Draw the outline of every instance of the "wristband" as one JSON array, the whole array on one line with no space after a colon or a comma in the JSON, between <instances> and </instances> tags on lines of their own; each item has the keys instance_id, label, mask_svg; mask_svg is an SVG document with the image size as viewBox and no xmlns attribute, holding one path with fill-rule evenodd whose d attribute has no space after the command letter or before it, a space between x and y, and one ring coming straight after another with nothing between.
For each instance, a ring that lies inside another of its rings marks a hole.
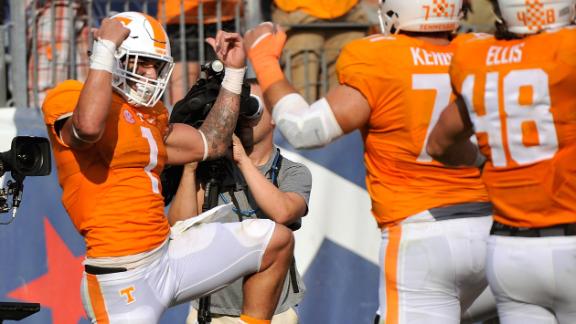
<instances>
[{"instance_id":1,"label":"wristband","mask_svg":"<svg viewBox=\"0 0 576 324\"><path fill-rule=\"evenodd\" d=\"M245 67L241 68L234 68L226 67L224 77L222 81L222 87L231 92L237 94L241 94L244 76L246 69Z\"/></svg>"},{"instance_id":2,"label":"wristband","mask_svg":"<svg viewBox=\"0 0 576 324\"><path fill-rule=\"evenodd\" d=\"M279 63L279 59L286 39L286 34L282 31L277 31L275 34L269 33L261 35L254 43L248 52L248 57L254 69L260 86L264 93L271 85L285 78Z\"/></svg>"},{"instance_id":3,"label":"wristband","mask_svg":"<svg viewBox=\"0 0 576 324\"><path fill-rule=\"evenodd\" d=\"M202 161L206 161L206 160L208 157L208 145L207 140L203 132L199 129L198 130L202 138L203 142L204 149L204 153L203 156Z\"/></svg>"},{"instance_id":4,"label":"wristband","mask_svg":"<svg viewBox=\"0 0 576 324\"><path fill-rule=\"evenodd\" d=\"M101 70L113 73L114 68L115 64L115 55L116 48L115 44L111 41L106 39L98 39L94 41L91 55L90 56L90 69L97 70Z\"/></svg>"}]
</instances>

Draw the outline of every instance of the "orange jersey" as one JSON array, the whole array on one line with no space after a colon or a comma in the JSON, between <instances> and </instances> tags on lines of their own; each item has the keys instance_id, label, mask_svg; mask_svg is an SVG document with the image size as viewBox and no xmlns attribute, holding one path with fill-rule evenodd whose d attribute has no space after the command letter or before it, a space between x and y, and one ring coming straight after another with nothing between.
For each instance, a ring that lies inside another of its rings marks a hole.
<instances>
[{"instance_id":1,"label":"orange jersey","mask_svg":"<svg viewBox=\"0 0 576 324\"><path fill-rule=\"evenodd\" d=\"M349 43L343 50L337 63L337 69L341 83L354 88L362 93L372 108L368 124L362 129L365 147L364 159L367 170L367 186L372 202L372 211L378 223L382 227L398 222L411 215L433 208L469 202L487 202L487 196L478 170L474 168L447 168L432 160L426 151L426 141L441 112L453 99L449 76L449 66L456 40L446 46L437 46L404 35L390 36L375 35Z\"/></svg>"},{"instance_id":2,"label":"orange jersey","mask_svg":"<svg viewBox=\"0 0 576 324\"><path fill-rule=\"evenodd\" d=\"M76 107L83 84L77 81L65 81L48 93L43 105L44 118L51 141L60 183L63 189L62 202L77 230L84 236L88 257L100 257L123 256L147 251L156 247L165 241L169 233L170 227L165 216L159 176L166 159L166 150L163 144L163 137L167 131L168 115L166 108L160 103L154 107L140 109L130 106L120 95L114 94L104 133L101 139L86 150L72 150L61 141L54 128L55 122L71 114Z\"/></svg>"},{"instance_id":3,"label":"orange jersey","mask_svg":"<svg viewBox=\"0 0 576 324\"><path fill-rule=\"evenodd\" d=\"M466 101L482 153L489 158L484 170L483 178L494 206L496 221L515 227L544 227L576 221L576 29L564 28L559 30L540 33L523 39L506 41L487 36L471 40L459 47L454 59L451 75L454 88Z\"/></svg>"},{"instance_id":4,"label":"orange jersey","mask_svg":"<svg viewBox=\"0 0 576 324\"><path fill-rule=\"evenodd\" d=\"M158 20L167 24L178 24L179 22L181 10L181 0L158 0L157 14ZM184 16L186 24L194 24L198 23L198 14L199 0L183 0ZM216 23L218 16L217 0L202 0L203 10L203 23ZM228 21L234 19L238 2L238 0L221 0L221 21Z\"/></svg>"},{"instance_id":5,"label":"orange jersey","mask_svg":"<svg viewBox=\"0 0 576 324\"><path fill-rule=\"evenodd\" d=\"M340 0L336 1L332 0L275 0L274 2L278 8L284 11L289 12L300 10L314 17L322 19L333 19L344 15L354 7L358 2L358 0Z\"/></svg>"}]
</instances>

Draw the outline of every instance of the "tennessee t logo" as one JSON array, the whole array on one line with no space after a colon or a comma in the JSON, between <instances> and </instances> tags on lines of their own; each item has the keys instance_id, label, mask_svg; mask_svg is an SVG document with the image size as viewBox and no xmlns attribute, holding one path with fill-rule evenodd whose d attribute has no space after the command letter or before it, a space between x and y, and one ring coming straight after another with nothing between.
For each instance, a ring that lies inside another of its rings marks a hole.
<instances>
[{"instance_id":1,"label":"tennessee t logo","mask_svg":"<svg viewBox=\"0 0 576 324\"><path fill-rule=\"evenodd\" d=\"M122 295L126 296L126 303L129 304L135 301L135 299L132 293L136 289L132 286L129 287L121 290L120 291L120 295Z\"/></svg>"},{"instance_id":2,"label":"tennessee t logo","mask_svg":"<svg viewBox=\"0 0 576 324\"><path fill-rule=\"evenodd\" d=\"M115 19L120 20L125 26L129 25L132 21L132 19L125 17L117 17L113 19Z\"/></svg>"}]
</instances>

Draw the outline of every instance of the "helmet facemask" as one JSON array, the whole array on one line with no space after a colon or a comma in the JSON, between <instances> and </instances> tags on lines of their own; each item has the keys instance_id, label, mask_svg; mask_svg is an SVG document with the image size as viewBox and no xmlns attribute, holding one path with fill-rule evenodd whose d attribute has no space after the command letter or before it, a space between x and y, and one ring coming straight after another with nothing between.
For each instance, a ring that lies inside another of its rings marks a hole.
<instances>
[{"instance_id":1,"label":"helmet facemask","mask_svg":"<svg viewBox=\"0 0 576 324\"><path fill-rule=\"evenodd\" d=\"M392 11L384 12L383 13L382 2L381 0L378 10L378 16L381 32L386 35L394 34L398 32L397 28L398 24L398 14Z\"/></svg>"},{"instance_id":2,"label":"helmet facemask","mask_svg":"<svg viewBox=\"0 0 576 324\"><path fill-rule=\"evenodd\" d=\"M120 92L126 98L130 104L137 106L153 107L163 95L166 88L174 66L172 59L168 57L153 56L146 53L131 52L130 50L120 48L117 54L117 65L114 73L113 84L113 88ZM157 77L158 78L154 79L138 74L138 67L142 62L143 59L148 60L152 59L160 62L160 66L156 69Z\"/></svg>"},{"instance_id":3,"label":"helmet facemask","mask_svg":"<svg viewBox=\"0 0 576 324\"><path fill-rule=\"evenodd\" d=\"M130 34L116 50L112 84L113 88L131 104L137 106L154 107L163 95L173 70L174 64L167 35L161 24L154 18L144 14L135 12L125 12L113 16L112 19L118 19L130 30ZM156 73L156 77L142 75L143 70L154 68Z\"/></svg>"}]
</instances>

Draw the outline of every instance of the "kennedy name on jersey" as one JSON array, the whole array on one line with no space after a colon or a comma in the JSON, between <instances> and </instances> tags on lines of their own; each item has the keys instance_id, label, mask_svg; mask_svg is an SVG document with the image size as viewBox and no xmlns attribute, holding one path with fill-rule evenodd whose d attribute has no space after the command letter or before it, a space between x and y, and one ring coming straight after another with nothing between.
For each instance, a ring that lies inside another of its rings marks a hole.
<instances>
[{"instance_id":1,"label":"kennedy name on jersey","mask_svg":"<svg viewBox=\"0 0 576 324\"><path fill-rule=\"evenodd\" d=\"M434 66L449 66L451 62L452 58L452 53L442 52L436 52L428 51L424 49L417 47L412 47L410 48L415 66L423 65Z\"/></svg>"},{"instance_id":2,"label":"kennedy name on jersey","mask_svg":"<svg viewBox=\"0 0 576 324\"><path fill-rule=\"evenodd\" d=\"M491 46L488 51L487 56L486 62L487 66L497 65L501 64L520 63L522 60L522 51L525 43L523 43L510 46Z\"/></svg>"}]
</instances>

